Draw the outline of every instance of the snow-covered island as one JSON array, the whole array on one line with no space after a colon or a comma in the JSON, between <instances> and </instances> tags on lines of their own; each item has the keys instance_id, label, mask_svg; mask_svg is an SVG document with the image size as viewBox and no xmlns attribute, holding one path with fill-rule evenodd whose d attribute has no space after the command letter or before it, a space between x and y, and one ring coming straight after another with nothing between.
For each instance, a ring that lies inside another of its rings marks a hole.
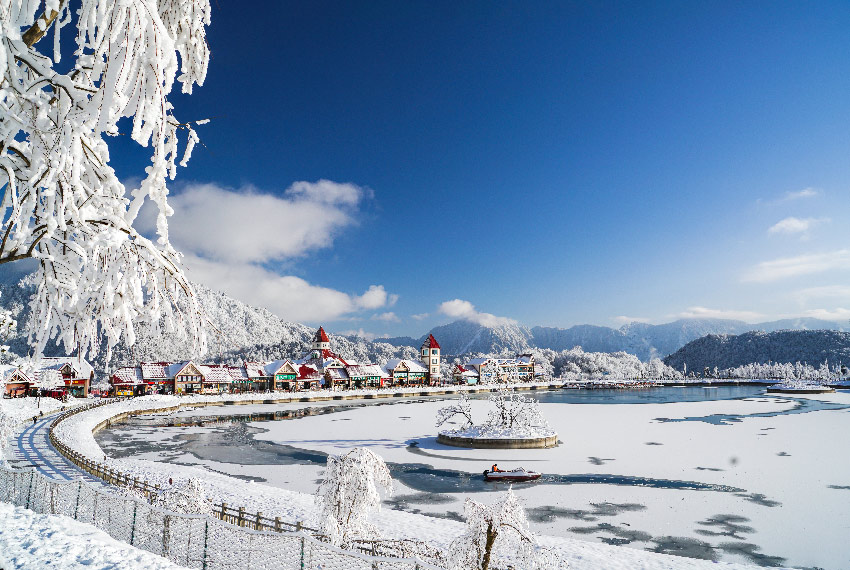
<instances>
[{"instance_id":1,"label":"snow-covered island","mask_svg":"<svg viewBox=\"0 0 850 570\"><path fill-rule=\"evenodd\" d=\"M484 424L476 425L472 419L472 410L466 394L462 394L458 402L438 410L436 422L437 428L454 418L461 418L463 423L460 428L440 431L437 440L441 444L463 447L494 448L539 448L554 447L558 442L558 436L541 414L538 401L530 397L521 395L507 388L503 388L489 396L489 400L494 406Z\"/></svg>"},{"instance_id":2,"label":"snow-covered island","mask_svg":"<svg viewBox=\"0 0 850 570\"><path fill-rule=\"evenodd\" d=\"M792 393L809 394L826 393L835 392L834 388L812 380L798 379L787 379L782 382L774 385L766 390L770 393Z\"/></svg>"}]
</instances>

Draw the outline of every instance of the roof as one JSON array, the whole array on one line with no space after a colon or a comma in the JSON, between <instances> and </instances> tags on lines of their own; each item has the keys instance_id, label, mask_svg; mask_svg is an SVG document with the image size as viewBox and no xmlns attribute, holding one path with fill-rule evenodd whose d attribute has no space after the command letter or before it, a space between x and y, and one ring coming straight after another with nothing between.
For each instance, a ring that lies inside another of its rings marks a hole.
<instances>
[{"instance_id":1,"label":"roof","mask_svg":"<svg viewBox=\"0 0 850 570\"><path fill-rule=\"evenodd\" d=\"M141 367L135 366L131 367L123 367L116 370L111 377L113 384L137 384L143 382L143 377L141 371Z\"/></svg>"},{"instance_id":2,"label":"roof","mask_svg":"<svg viewBox=\"0 0 850 570\"><path fill-rule=\"evenodd\" d=\"M323 328L321 325L313 339L314 342L321 342L330 343L329 339Z\"/></svg>"},{"instance_id":3,"label":"roof","mask_svg":"<svg viewBox=\"0 0 850 570\"><path fill-rule=\"evenodd\" d=\"M377 376L379 377L386 376L381 369L381 367L375 364L365 364L363 365L353 365L346 368L349 377L368 377Z\"/></svg>"},{"instance_id":4,"label":"roof","mask_svg":"<svg viewBox=\"0 0 850 570\"><path fill-rule=\"evenodd\" d=\"M204 380L205 383L230 383L232 379L228 369L223 366L220 365L216 366L207 366Z\"/></svg>"},{"instance_id":5,"label":"roof","mask_svg":"<svg viewBox=\"0 0 850 570\"><path fill-rule=\"evenodd\" d=\"M141 373L143 378L167 378L166 367L171 363L165 362L142 362L140 365Z\"/></svg>"},{"instance_id":6,"label":"roof","mask_svg":"<svg viewBox=\"0 0 850 570\"><path fill-rule=\"evenodd\" d=\"M260 363L256 362L245 362L246 375L250 378L261 378L267 376L264 365Z\"/></svg>"},{"instance_id":7,"label":"roof","mask_svg":"<svg viewBox=\"0 0 850 570\"><path fill-rule=\"evenodd\" d=\"M321 378L321 376L318 371L316 367L310 366L305 364L298 368L298 375L297 380L317 380Z\"/></svg>"},{"instance_id":8,"label":"roof","mask_svg":"<svg viewBox=\"0 0 850 570\"><path fill-rule=\"evenodd\" d=\"M384 369L388 372L394 370L403 364L405 365L410 372L427 372L426 368L416 361L405 359L391 359L384 365Z\"/></svg>"},{"instance_id":9,"label":"roof","mask_svg":"<svg viewBox=\"0 0 850 570\"><path fill-rule=\"evenodd\" d=\"M334 380L346 379L350 378L345 368L328 368L324 373Z\"/></svg>"},{"instance_id":10,"label":"roof","mask_svg":"<svg viewBox=\"0 0 850 570\"><path fill-rule=\"evenodd\" d=\"M439 349L441 348L432 334L429 334L428 337L423 344L422 347L423 348Z\"/></svg>"},{"instance_id":11,"label":"roof","mask_svg":"<svg viewBox=\"0 0 850 570\"><path fill-rule=\"evenodd\" d=\"M288 363L295 369L296 369L292 362L288 358L283 360L276 360L269 363L264 366L264 369L267 375L271 376L277 373Z\"/></svg>"},{"instance_id":12,"label":"roof","mask_svg":"<svg viewBox=\"0 0 850 570\"><path fill-rule=\"evenodd\" d=\"M65 357L42 357L37 361L33 361L37 370L47 370L49 369L58 370L67 363L73 370L78 378L89 378L93 371L93 366L85 359L73 356L67 356Z\"/></svg>"}]
</instances>

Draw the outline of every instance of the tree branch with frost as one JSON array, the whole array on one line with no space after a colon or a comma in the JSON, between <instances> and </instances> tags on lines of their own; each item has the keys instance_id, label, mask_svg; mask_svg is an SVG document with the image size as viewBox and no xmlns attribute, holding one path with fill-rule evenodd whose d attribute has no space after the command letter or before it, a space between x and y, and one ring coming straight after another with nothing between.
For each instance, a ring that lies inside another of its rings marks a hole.
<instances>
[{"instance_id":1,"label":"tree branch with frost","mask_svg":"<svg viewBox=\"0 0 850 570\"><path fill-rule=\"evenodd\" d=\"M461 393L460 399L455 403L439 409L436 416L436 427L439 427L452 418L459 415L463 418L464 424L458 429L465 429L473 425L471 405L467 393Z\"/></svg>"},{"instance_id":2,"label":"tree branch with frost","mask_svg":"<svg viewBox=\"0 0 850 570\"><path fill-rule=\"evenodd\" d=\"M531 570L542 570L568 568L567 563L551 550L541 547L531 531L523 508L510 488L507 493L491 507L470 499L465 500L466 529L464 533L454 540L449 547L448 559L452 570L488 570L492 567L510 567Z\"/></svg>"},{"instance_id":3,"label":"tree branch with frost","mask_svg":"<svg viewBox=\"0 0 850 570\"><path fill-rule=\"evenodd\" d=\"M109 350L123 337L128 344L135 342L134 323L144 322L187 331L197 340L195 352L204 352L203 318L191 285L181 269L179 253L169 244L167 219L173 212L167 202L167 181L175 178L178 162L178 132L187 133L181 165L185 166L198 139L194 126L206 121L178 122L168 99L176 80L185 94L205 80L209 56L205 30L210 22L209 0L75 0L73 18L71 0L45 0L42 14L35 16L40 3L32 0L11 0L0 7L0 220L0 265L30 258L37 260L38 289L31 303L33 315L29 338L38 354L52 338L62 342L67 350L97 351L102 338ZM106 137L117 136L125 123L134 142L151 149L151 161L139 186L128 193L110 166ZM139 234L133 226L141 206L150 199L158 208L156 241ZM55 70L61 55L61 29L68 24L76 25L76 45L67 74ZM35 48L51 26L55 31L51 58Z\"/></svg>"},{"instance_id":4,"label":"tree branch with frost","mask_svg":"<svg viewBox=\"0 0 850 570\"><path fill-rule=\"evenodd\" d=\"M353 449L344 455L338 456L329 455L324 478L317 491L317 499L321 509L321 529L333 545L347 546L354 540L369 540L378 537L377 529L367 521L369 514L380 509L381 493L391 494L393 486L391 475L383 459L369 449L360 447Z\"/></svg>"}]
</instances>

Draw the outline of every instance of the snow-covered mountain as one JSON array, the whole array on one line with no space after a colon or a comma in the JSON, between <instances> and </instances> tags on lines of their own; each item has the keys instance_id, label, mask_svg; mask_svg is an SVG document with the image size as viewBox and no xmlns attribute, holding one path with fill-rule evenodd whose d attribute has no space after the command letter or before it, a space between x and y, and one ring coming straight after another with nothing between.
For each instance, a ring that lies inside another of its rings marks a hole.
<instances>
[{"instance_id":1,"label":"snow-covered mountain","mask_svg":"<svg viewBox=\"0 0 850 570\"><path fill-rule=\"evenodd\" d=\"M236 362L241 358L252 360L265 360L298 356L310 345L315 328L296 323L286 322L267 310L250 306L220 292L195 284L196 292L210 322L206 330L209 343L209 354L200 356L201 360L212 361L221 359L225 362ZM154 333L140 326L137 330L137 342L131 348L120 342L113 350L112 356L107 362L104 350L89 359L96 370L111 371L118 367L143 361L176 361L193 358L191 343L175 334ZM28 327L30 316L28 300L35 287L25 275L3 274L0 278L0 303L12 312L18 323L18 335L6 341L14 354L27 355L29 350L25 333ZM391 358L416 358L417 350L410 347L396 347L383 343L372 343L363 339L330 335L334 350L347 359L383 362ZM48 356L65 355L64 347L49 343L44 353Z\"/></svg>"},{"instance_id":2,"label":"snow-covered mountain","mask_svg":"<svg viewBox=\"0 0 850 570\"><path fill-rule=\"evenodd\" d=\"M711 334L690 342L663 360L666 364L681 371L686 363L689 370L701 371L706 367L730 368L753 363L806 363L816 366L827 360L830 365L839 364L850 364L850 333L831 330L781 330L771 332L757 331L734 335L719 335Z\"/></svg>"},{"instance_id":3,"label":"snow-covered mountain","mask_svg":"<svg viewBox=\"0 0 850 570\"><path fill-rule=\"evenodd\" d=\"M753 330L773 331L781 329L816 329L843 330L842 324L814 319L783 320L752 325L740 321L713 319L687 319L659 325L632 323L617 329L602 326L579 325L568 328L538 327L530 328L515 324L487 327L463 320L436 327L430 331L442 346L444 355L454 357L470 354L498 354L527 352L536 349L560 352L579 346L586 352L628 352L644 361L671 354L693 340L712 334L738 334ZM229 362L243 358L261 360L299 355L309 343L315 329L302 324L286 322L267 310L250 306L219 292L196 284L198 296L210 319L208 332L210 354L201 356L206 360L221 358ZM138 343L131 348L119 343L108 363L103 352L91 360L98 370L111 370L118 366L145 360L186 360L192 356L190 343L172 334L155 334L141 328L138 332ZM356 337L332 336L333 349L346 359L382 362L390 358L415 358L419 347L427 337L428 332L420 338L400 337L372 342ZM0 276L0 305L10 309L19 323L20 334L8 342L15 354L25 355L28 351L25 335L29 319L28 299L34 290L25 273L10 271L5 270ZM50 356L64 354L64 348L50 344L45 353Z\"/></svg>"}]
</instances>

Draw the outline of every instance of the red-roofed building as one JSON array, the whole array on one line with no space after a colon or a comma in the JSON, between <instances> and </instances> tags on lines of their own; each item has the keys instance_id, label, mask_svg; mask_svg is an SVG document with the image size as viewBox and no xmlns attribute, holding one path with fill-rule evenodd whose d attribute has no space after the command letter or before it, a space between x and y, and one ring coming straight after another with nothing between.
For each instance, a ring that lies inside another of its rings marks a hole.
<instances>
[{"instance_id":1,"label":"red-roofed building","mask_svg":"<svg viewBox=\"0 0 850 570\"><path fill-rule=\"evenodd\" d=\"M441 358L440 353L441 347L431 333L430 333L421 348L420 355L421 360L428 371L428 381L430 385L435 385L441 383L441 368L440 364Z\"/></svg>"}]
</instances>

